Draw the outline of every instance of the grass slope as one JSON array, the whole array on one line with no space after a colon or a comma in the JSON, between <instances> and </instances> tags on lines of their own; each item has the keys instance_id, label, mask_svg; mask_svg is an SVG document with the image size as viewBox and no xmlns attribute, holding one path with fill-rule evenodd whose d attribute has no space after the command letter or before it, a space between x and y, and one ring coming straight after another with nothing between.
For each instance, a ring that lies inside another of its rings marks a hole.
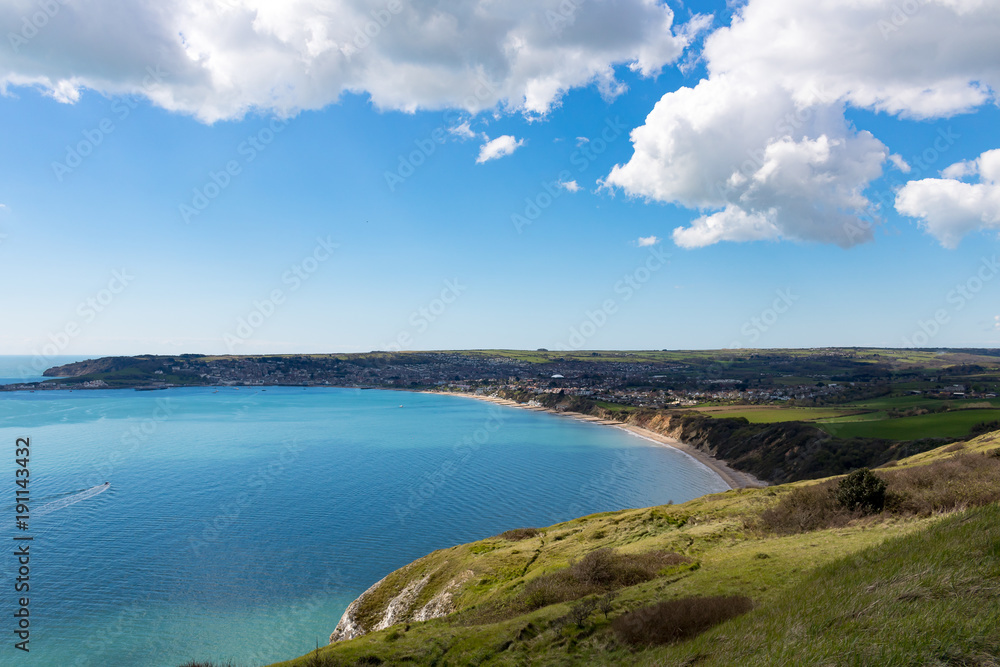
<instances>
[{"instance_id":1,"label":"grass slope","mask_svg":"<svg viewBox=\"0 0 1000 667\"><path fill-rule=\"evenodd\" d=\"M817 568L777 601L662 653L660 657L666 664L735 665L997 665L1000 652L1000 508L995 504L953 515L918 532L872 547Z\"/></svg>"},{"instance_id":2,"label":"grass slope","mask_svg":"<svg viewBox=\"0 0 1000 667\"><path fill-rule=\"evenodd\" d=\"M430 577L418 605L450 586L458 612L433 621L401 624L284 663L280 666L387 664L438 665L547 665L900 664L997 665L1000 654L997 637L1000 584L1000 510L994 505L960 514L904 517L885 515L860 519L835 528L782 536L754 527L762 513L812 481L767 488L733 491L704 497L684 504L599 514L544 528L524 539L492 538L435 552L392 574L362 615L377 618L379 607L415 578ZM689 562L663 569L655 579L621 589L605 615L595 610L581 625L567 620L575 603L552 604L526 613L516 604L533 582L562 570L603 546L631 555L665 550L683 555ZM720 595L750 596L757 608L699 636L673 645L639 648L623 645L610 628L616 617L662 600ZM955 445L924 453L893 466L905 470L955 457ZM1000 445L1000 433L992 433L964 444L961 454L995 452Z\"/></svg>"}]
</instances>

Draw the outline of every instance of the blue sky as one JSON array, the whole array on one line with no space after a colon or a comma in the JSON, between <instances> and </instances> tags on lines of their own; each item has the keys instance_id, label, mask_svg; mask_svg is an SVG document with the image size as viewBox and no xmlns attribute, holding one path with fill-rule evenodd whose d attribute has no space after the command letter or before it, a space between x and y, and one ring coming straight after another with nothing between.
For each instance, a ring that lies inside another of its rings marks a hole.
<instances>
[{"instance_id":1,"label":"blue sky","mask_svg":"<svg viewBox=\"0 0 1000 667\"><path fill-rule=\"evenodd\" d=\"M661 2L621 0L615 24L574 41L569 52L548 49L615 3L579 0L561 33L532 28L560 3L510 4L504 43L489 51L490 28L458 21L468 44L414 36L412 21L448 15L443 2L402 3L374 42L332 74L280 50L294 41L289 26L310 26L309 54L331 16L303 1L272 20L267 47L213 37L212 21L246 29L230 12L165 27L156 12L93 23L93 34L61 36L79 11L100 9L62 4L33 38L1 45L0 160L0 354L69 354L349 352L382 349L520 348L659 349L857 345L996 346L1000 340L995 257L1000 200L991 150L1000 148L997 47L972 28L1000 24L995 7L962 15L935 1L893 23L891 2L858 17L842 10L836 22L801 3L751 0L734 15L722 3L672 4L672 24L653 28L649 17L670 15ZM131 33L196 42L211 57L167 64L152 87L141 82L150 59ZM22 1L0 12L3 34L21 35L41 6ZM865 22L849 59L822 48L853 21ZM532 57L489 68L516 32ZM917 61L955 41L966 51L924 70ZM387 3L343 1L360 25ZM813 49L796 59L773 45L775 33ZM493 91L476 99L473 65L493 78ZM802 122L782 127L781 114L797 108ZM238 4L252 17L271 16L248 0ZM273 72L253 59L259 51L276 64ZM419 58L405 51L421 38ZM737 174L721 191L719 175ZM855 219L855 235L838 236ZM227 56L240 68L223 71Z\"/></svg>"}]
</instances>

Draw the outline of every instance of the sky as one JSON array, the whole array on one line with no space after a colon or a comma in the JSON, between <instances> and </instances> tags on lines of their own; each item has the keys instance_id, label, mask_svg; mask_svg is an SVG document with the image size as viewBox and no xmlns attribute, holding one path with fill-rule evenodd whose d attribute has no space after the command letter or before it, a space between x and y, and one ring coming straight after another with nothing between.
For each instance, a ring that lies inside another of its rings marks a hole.
<instances>
[{"instance_id":1,"label":"sky","mask_svg":"<svg viewBox=\"0 0 1000 667\"><path fill-rule=\"evenodd\" d=\"M129 0L0 0L0 354L55 355L304 353L452 349L692 349L845 346L987 347L1000 345L997 233L1000 228L1000 3L983 0L749 0L740 3L639 0Z\"/></svg>"}]
</instances>

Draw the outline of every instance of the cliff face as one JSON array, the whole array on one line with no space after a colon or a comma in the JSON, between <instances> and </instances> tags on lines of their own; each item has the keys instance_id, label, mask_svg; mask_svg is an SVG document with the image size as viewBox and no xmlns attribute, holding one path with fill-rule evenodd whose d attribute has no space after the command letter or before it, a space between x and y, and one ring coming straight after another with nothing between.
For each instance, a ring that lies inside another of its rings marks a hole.
<instances>
[{"instance_id":1,"label":"cliff face","mask_svg":"<svg viewBox=\"0 0 1000 667\"><path fill-rule=\"evenodd\" d=\"M440 562L434 557L442 552L435 553L387 576L369 588L348 606L329 639L329 643L353 639L400 623L425 621L446 616L456 610L454 595L475 574L470 570L456 571L451 560Z\"/></svg>"}]
</instances>

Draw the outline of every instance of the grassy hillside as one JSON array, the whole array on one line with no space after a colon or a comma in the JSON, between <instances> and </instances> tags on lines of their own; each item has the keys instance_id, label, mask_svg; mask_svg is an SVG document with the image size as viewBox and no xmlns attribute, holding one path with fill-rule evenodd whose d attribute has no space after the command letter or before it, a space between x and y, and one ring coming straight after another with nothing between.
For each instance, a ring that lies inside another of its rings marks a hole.
<instances>
[{"instance_id":1,"label":"grassy hillside","mask_svg":"<svg viewBox=\"0 0 1000 667\"><path fill-rule=\"evenodd\" d=\"M837 480L726 492L677 505L599 514L540 529L512 531L490 539L435 552L392 574L358 607L357 620L371 628L393 600L400 624L322 649L281 666L388 664L441 665L619 665L838 664L917 664L996 665L1000 659L1000 640L995 630L1000 620L1000 494L1000 432L924 453L875 472L889 483L884 510L870 515L833 502ZM698 616L709 629L688 626L673 643L646 645L643 639ZM433 601L447 601L453 614L421 623L407 619Z\"/></svg>"}]
</instances>

